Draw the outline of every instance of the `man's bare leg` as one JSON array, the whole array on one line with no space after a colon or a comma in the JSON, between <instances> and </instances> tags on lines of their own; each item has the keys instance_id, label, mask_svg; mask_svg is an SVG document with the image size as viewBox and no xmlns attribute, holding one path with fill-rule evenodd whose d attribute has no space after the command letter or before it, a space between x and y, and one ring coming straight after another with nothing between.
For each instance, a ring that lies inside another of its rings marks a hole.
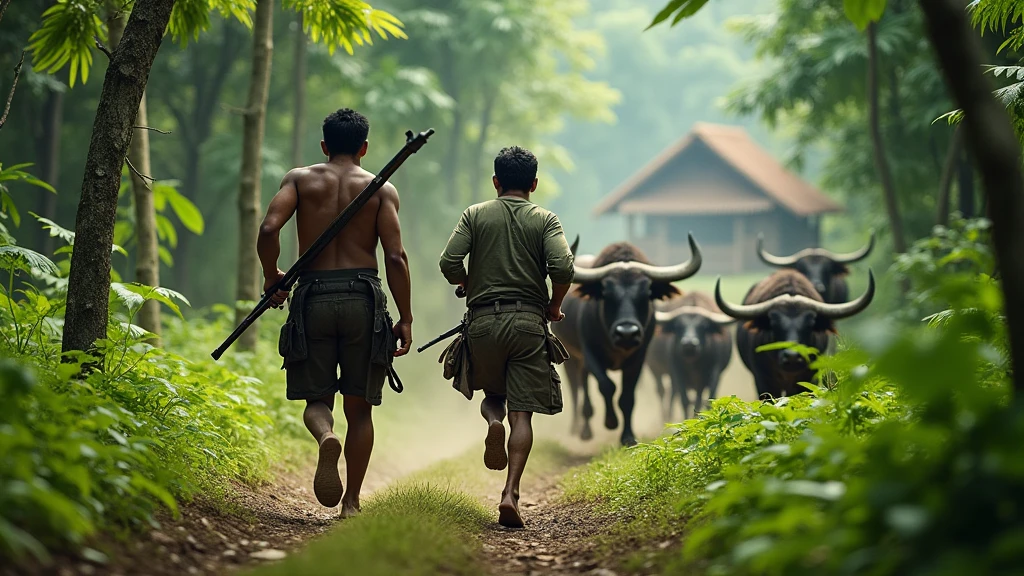
<instances>
[{"instance_id":1,"label":"man's bare leg","mask_svg":"<svg viewBox=\"0 0 1024 576\"><path fill-rule=\"evenodd\" d=\"M514 528L521 528L525 525L519 512L520 483L533 442L532 417L532 412L510 411L509 418L511 430L508 443L509 461L509 467L506 485L502 493L502 498L499 508L499 523L503 526Z\"/></svg>"},{"instance_id":2,"label":"man's bare leg","mask_svg":"<svg viewBox=\"0 0 1024 576\"><path fill-rule=\"evenodd\" d=\"M345 442L347 477L348 489L342 500L341 517L349 517L359 513L360 509L360 491L368 466L374 441L374 431L372 419L372 406L364 398L356 396L343 396L343 405L348 427Z\"/></svg>"},{"instance_id":3,"label":"man's bare leg","mask_svg":"<svg viewBox=\"0 0 1024 576\"><path fill-rule=\"evenodd\" d=\"M334 419L332 411L334 406L334 394L313 400L308 400L303 415L303 420L307 428L319 444L318 464L314 479L314 493L321 504L326 507L336 507L342 497L343 487L337 465L342 453L342 445L333 431Z\"/></svg>"},{"instance_id":4,"label":"man's bare leg","mask_svg":"<svg viewBox=\"0 0 1024 576\"><path fill-rule=\"evenodd\" d=\"M508 457L505 450L505 430L503 422L506 412L505 407L506 397L502 395L486 395L481 404L481 413L488 424L488 430L485 442L484 462L486 467L492 470L502 470L508 465Z\"/></svg>"}]
</instances>

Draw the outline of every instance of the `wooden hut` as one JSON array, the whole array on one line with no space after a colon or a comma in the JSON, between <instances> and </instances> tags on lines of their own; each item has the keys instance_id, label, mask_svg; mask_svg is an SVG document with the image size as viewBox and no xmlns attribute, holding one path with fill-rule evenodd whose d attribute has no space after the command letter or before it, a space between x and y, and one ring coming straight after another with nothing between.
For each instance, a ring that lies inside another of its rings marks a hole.
<instances>
[{"instance_id":1,"label":"wooden hut","mask_svg":"<svg viewBox=\"0 0 1024 576\"><path fill-rule=\"evenodd\" d=\"M778 254L787 254L819 245L821 215L841 211L842 207L810 184L786 169L739 127L697 123L689 134L666 149L605 198L594 210L595 216L619 212L626 217L629 240L641 248L656 263L663 264L688 259L687 233L692 231L704 254L702 271L719 274L741 273L762 269L754 249L757 234L764 233L766 250Z\"/></svg>"}]
</instances>

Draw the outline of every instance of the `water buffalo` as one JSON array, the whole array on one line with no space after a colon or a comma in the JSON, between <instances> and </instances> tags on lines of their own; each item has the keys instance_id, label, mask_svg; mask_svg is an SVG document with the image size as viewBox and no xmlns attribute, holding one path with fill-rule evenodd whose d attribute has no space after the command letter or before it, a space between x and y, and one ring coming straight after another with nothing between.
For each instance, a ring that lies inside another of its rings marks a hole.
<instances>
[{"instance_id":1,"label":"water buffalo","mask_svg":"<svg viewBox=\"0 0 1024 576\"><path fill-rule=\"evenodd\" d=\"M795 394L806 390L798 383L814 381L815 373L799 353L791 349L756 352L757 347L776 342L794 342L825 352L828 348L830 335L835 332L834 321L855 315L867 308L874 296L875 284L873 274L869 269L869 280L866 292L854 301L838 304L826 303L805 276L793 270L781 270L755 285L748 293L742 305L727 303L720 293L720 278L715 289L715 302L726 315L745 322L737 327L736 334L737 349L743 362L753 375L759 397L766 394L772 397Z\"/></svg>"},{"instance_id":2,"label":"water buffalo","mask_svg":"<svg viewBox=\"0 0 1024 576\"><path fill-rule=\"evenodd\" d=\"M654 313L652 301L671 297L680 293L671 283L695 275L702 262L701 251L691 235L689 239L692 256L689 261L673 266L652 266L639 249L629 243L618 243L607 246L593 261L593 268L576 264L575 281L579 286L565 300L563 307L566 319L553 325L553 332L561 339L572 357L565 365L570 385L573 413L573 432L585 440L592 438L590 419L594 413L589 393L588 378L592 373L598 381L598 387L605 401L605 426L609 429L618 428L618 420L613 403L615 384L607 374L609 370L622 370L622 387L619 402L623 417L622 444L631 445L636 443L632 428L635 389L643 366L647 347L653 335ZM582 407L578 402L582 391Z\"/></svg>"},{"instance_id":3,"label":"water buffalo","mask_svg":"<svg viewBox=\"0 0 1024 576\"><path fill-rule=\"evenodd\" d=\"M846 277L849 272L848 265L862 260L868 256L874 247L875 234L873 230L868 243L857 251L844 254L838 254L819 248L809 248L788 256L774 256L763 249L763 236L759 235L756 248L759 258L770 266L797 270L807 278L826 303L842 303L848 301L848 288Z\"/></svg>"},{"instance_id":4,"label":"water buffalo","mask_svg":"<svg viewBox=\"0 0 1024 576\"><path fill-rule=\"evenodd\" d=\"M680 398L684 419L692 417L699 407L703 406L704 390L708 391L708 402L715 397L720 377L729 362L733 348L732 341L727 329L736 320L721 313L710 296L701 292L691 292L682 297L671 300L655 314L658 329L647 352L647 364L654 375L666 422L671 420L676 397ZM669 375L671 388L666 402L663 380L665 375ZM696 395L692 411L688 393L692 390Z\"/></svg>"}]
</instances>

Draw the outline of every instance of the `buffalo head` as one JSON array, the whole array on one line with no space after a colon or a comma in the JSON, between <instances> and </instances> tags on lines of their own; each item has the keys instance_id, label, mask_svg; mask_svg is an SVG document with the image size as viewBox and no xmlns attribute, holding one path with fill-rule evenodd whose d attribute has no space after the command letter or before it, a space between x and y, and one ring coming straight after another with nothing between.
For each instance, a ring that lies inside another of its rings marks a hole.
<instances>
[{"instance_id":1,"label":"buffalo head","mask_svg":"<svg viewBox=\"0 0 1024 576\"><path fill-rule=\"evenodd\" d=\"M821 349L820 345L815 345L816 337L828 332L834 332L834 321L853 316L865 310L873 299L875 288L873 273L869 270L868 286L864 294L853 301L837 304L823 302L818 294L808 288L805 294L782 293L769 298L758 298L754 292L747 297L758 301L746 304L735 304L728 302L721 296L720 279L716 282L715 300L720 309L730 317L747 322L746 329L758 332L766 336L759 342L793 342ZM806 361L799 353L791 349L783 349L775 352L775 365L783 372L799 372L807 369ZM769 277L767 289L772 289Z\"/></svg>"},{"instance_id":2,"label":"buffalo head","mask_svg":"<svg viewBox=\"0 0 1024 576\"><path fill-rule=\"evenodd\" d=\"M593 267L587 267L577 264L575 268L575 282L579 284L577 291L581 296L598 301L598 314L612 346L624 352L632 352L645 343L652 323L654 310L651 301L670 297L679 293L672 283L693 276L701 266L702 258L699 246L690 234L689 242L692 253L690 260L674 266L652 266L639 249L629 243L618 243L607 246L593 261Z\"/></svg>"},{"instance_id":3,"label":"buffalo head","mask_svg":"<svg viewBox=\"0 0 1024 576\"><path fill-rule=\"evenodd\" d=\"M662 333L672 336L673 342L673 347L683 358L692 359L700 355L706 346L710 335L721 333L724 327L734 323L736 319L700 306L684 305L669 311L657 311L655 317Z\"/></svg>"},{"instance_id":4,"label":"buffalo head","mask_svg":"<svg viewBox=\"0 0 1024 576\"><path fill-rule=\"evenodd\" d=\"M806 277L826 302L837 303L846 300L846 286L844 278L849 271L848 264L855 263L867 257L873 249L875 238L873 230L868 243L858 250L850 253L839 254L818 248L809 248L788 256L778 256L768 253L763 246L763 235L759 235L757 242L757 254L764 263L774 267L795 269Z\"/></svg>"}]
</instances>

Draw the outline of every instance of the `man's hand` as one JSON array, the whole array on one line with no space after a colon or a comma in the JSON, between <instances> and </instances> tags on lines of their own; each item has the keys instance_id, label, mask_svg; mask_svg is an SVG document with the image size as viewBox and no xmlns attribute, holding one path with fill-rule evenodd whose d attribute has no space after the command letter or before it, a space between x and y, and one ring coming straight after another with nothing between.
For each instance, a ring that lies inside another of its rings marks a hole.
<instances>
[{"instance_id":1,"label":"man's hand","mask_svg":"<svg viewBox=\"0 0 1024 576\"><path fill-rule=\"evenodd\" d=\"M551 302L547 305L546 312L547 319L551 322L558 322L562 320L566 316L562 312L560 308L560 303Z\"/></svg>"},{"instance_id":2,"label":"man's hand","mask_svg":"<svg viewBox=\"0 0 1024 576\"><path fill-rule=\"evenodd\" d=\"M265 294L284 277L285 273L278 268L275 275L268 275L264 272L265 280L263 290L264 294ZM274 308L280 308L288 298L290 292L283 290L278 290L271 298Z\"/></svg>"},{"instance_id":3,"label":"man's hand","mask_svg":"<svg viewBox=\"0 0 1024 576\"><path fill-rule=\"evenodd\" d=\"M412 331L411 322L400 321L394 325L393 332L397 340L401 342L401 346L395 351L394 356L397 357L404 356L410 351L412 343Z\"/></svg>"}]
</instances>

